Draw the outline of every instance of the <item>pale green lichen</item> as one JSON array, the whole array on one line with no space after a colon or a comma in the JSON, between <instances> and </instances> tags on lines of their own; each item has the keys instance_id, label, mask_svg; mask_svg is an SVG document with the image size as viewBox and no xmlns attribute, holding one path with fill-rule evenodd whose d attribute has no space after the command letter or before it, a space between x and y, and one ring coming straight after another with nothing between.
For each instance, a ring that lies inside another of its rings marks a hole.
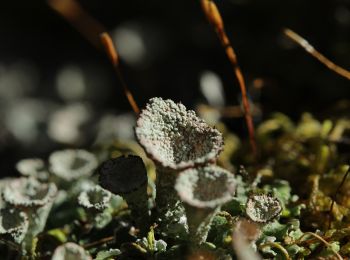
<instances>
[{"instance_id":1,"label":"pale green lichen","mask_svg":"<svg viewBox=\"0 0 350 260\"><path fill-rule=\"evenodd\" d=\"M98 163L96 158L93 154L88 152L84 150L74 150L68 149L54 152L49 156L50 171L56 176L63 180L68 182L73 181L79 179L83 177L89 177L97 167Z\"/></svg>"},{"instance_id":2,"label":"pale green lichen","mask_svg":"<svg viewBox=\"0 0 350 260\"><path fill-rule=\"evenodd\" d=\"M112 194L108 191L104 189L97 185L96 186L86 191L82 191L79 196L78 199L78 204L86 209L93 209L97 211L101 211L107 208L112 196Z\"/></svg>"},{"instance_id":3,"label":"pale green lichen","mask_svg":"<svg viewBox=\"0 0 350 260\"><path fill-rule=\"evenodd\" d=\"M16 168L21 174L22 175L26 177L32 177L36 178L40 180L47 180L48 178L48 172L45 167L45 163L43 160L36 158L32 158L28 159L23 159L19 161L16 165Z\"/></svg>"},{"instance_id":4,"label":"pale green lichen","mask_svg":"<svg viewBox=\"0 0 350 260\"><path fill-rule=\"evenodd\" d=\"M175 192L174 187L176 176L178 172L187 168L209 163L216 161L219 154L223 148L223 138L220 132L206 123L196 115L194 111L186 109L184 105L160 98L152 98L147 105L142 111L137 121L135 132L138 141L149 156L156 163L157 173L157 183L156 202L158 215L157 220L163 235L173 236L174 233L176 238L180 238L182 235L187 233L187 226L179 223L184 217L184 209Z\"/></svg>"},{"instance_id":5,"label":"pale green lichen","mask_svg":"<svg viewBox=\"0 0 350 260\"><path fill-rule=\"evenodd\" d=\"M163 169L159 170L158 166L157 172L156 195L156 203L157 211L156 222L160 225L159 231L163 237L170 237L182 240L186 238L188 234L188 229L184 207L175 190L174 191L174 186L177 176L176 172Z\"/></svg>"},{"instance_id":6,"label":"pale green lichen","mask_svg":"<svg viewBox=\"0 0 350 260\"><path fill-rule=\"evenodd\" d=\"M29 226L28 217L25 213L18 210L14 208L5 208L0 210L0 237L13 241L18 244L20 244L23 240L24 239Z\"/></svg>"},{"instance_id":7,"label":"pale green lichen","mask_svg":"<svg viewBox=\"0 0 350 260\"><path fill-rule=\"evenodd\" d=\"M65 244L64 244L56 248L52 257L52 260L90 260L92 259L90 255L80 246L74 243L70 242Z\"/></svg>"},{"instance_id":8,"label":"pale green lichen","mask_svg":"<svg viewBox=\"0 0 350 260\"><path fill-rule=\"evenodd\" d=\"M152 253L159 252L165 252L167 247L167 243L163 240L155 240L151 243L149 243L150 241L145 237L141 238L143 239L139 239L135 242L138 244L142 247L146 249L147 251Z\"/></svg>"},{"instance_id":9,"label":"pale green lichen","mask_svg":"<svg viewBox=\"0 0 350 260\"><path fill-rule=\"evenodd\" d=\"M187 220L189 229L191 242L198 244L204 243L207 237L211 221L215 214L219 211L221 206L231 200L235 192L236 184L233 174L222 168L217 166L207 166L194 169L189 169L181 172L176 181L175 188L186 209Z\"/></svg>"},{"instance_id":10,"label":"pale green lichen","mask_svg":"<svg viewBox=\"0 0 350 260\"><path fill-rule=\"evenodd\" d=\"M121 254L121 251L118 249L109 249L109 250L97 252L99 253L97 254L95 260L108 260L115 259L115 257Z\"/></svg>"},{"instance_id":11,"label":"pale green lichen","mask_svg":"<svg viewBox=\"0 0 350 260\"><path fill-rule=\"evenodd\" d=\"M22 210L27 213L29 225L28 230L22 243L23 254L28 254L31 252L33 245L33 240L39 233L43 231L57 191L56 185L53 183L42 183L32 178L22 178L12 179L4 189L2 195L5 202L10 206L23 209Z\"/></svg>"},{"instance_id":12,"label":"pale green lichen","mask_svg":"<svg viewBox=\"0 0 350 260\"><path fill-rule=\"evenodd\" d=\"M282 206L280 201L276 198L270 195L264 194L252 194L248 199L247 203L246 204L246 213L249 218L253 221L259 223L266 223L278 217L280 214L282 210Z\"/></svg>"},{"instance_id":13,"label":"pale green lichen","mask_svg":"<svg viewBox=\"0 0 350 260\"><path fill-rule=\"evenodd\" d=\"M12 205L19 207L40 207L45 205L52 201L55 196L57 192L56 184L52 183L42 183L37 180L33 178L19 178L11 180L4 188L3 193L3 197L4 201Z\"/></svg>"}]
</instances>

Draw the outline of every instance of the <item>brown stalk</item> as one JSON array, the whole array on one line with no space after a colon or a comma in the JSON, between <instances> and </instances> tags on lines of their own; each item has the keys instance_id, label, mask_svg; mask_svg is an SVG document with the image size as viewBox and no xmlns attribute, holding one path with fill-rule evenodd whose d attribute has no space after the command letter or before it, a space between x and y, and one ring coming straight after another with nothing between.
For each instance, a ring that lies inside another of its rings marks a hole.
<instances>
[{"instance_id":1,"label":"brown stalk","mask_svg":"<svg viewBox=\"0 0 350 260\"><path fill-rule=\"evenodd\" d=\"M228 37L225 31L224 24L222 18L218 9L214 1L210 0L200 0L201 2L202 9L207 18L212 26L214 27L221 44L225 50L227 56L232 66L238 81L242 96L243 105L245 117L246 122L249 134L250 144L254 155L258 154L257 153L257 148L255 138L254 130L254 126L250 109L250 105L248 101L246 87L243 75L241 70L239 66L236 54Z\"/></svg>"},{"instance_id":2,"label":"brown stalk","mask_svg":"<svg viewBox=\"0 0 350 260\"><path fill-rule=\"evenodd\" d=\"M113 236L109 236L111 237L106 237L101 239L97 241L96 241L83 245L84 248L87 249L95 247L99 245L104 244L109 242L114 241L115 237Z\"/></svg>"},{"instance_id":3,"label":"brown stalk","mask_svg":"<svg viewBox=\"0 0 350 260\"><path fill-rule=\"evenodd\" d=\"M54 10L58 13L67 21L84 37L92 44L97 48L100 49L101 45L99 40L97 36L104 32L105 30L104 26L99 22L88 14L79 4L76 0L48 0L48 5Z\"/></svg>"},{"instance_id":4,"label":"brown stalk","mask_svg":"<svg viewBox=\"0 0 350 260\"><path fill-rule=\"evenodd\" d=\"M284 28L284 33L288 38L292 40L300 46L307 52L316 59L327 67L334 72L347 79L350 80L350 71L347 70L334 63L318 51L306 40L301 36L295 32L290 29L286 28L285 30Z\"/></svg>"},{"instance_id":5,"label":"brown stalk","mask_svg":"<svg viewBox=\"0 0 350 260\"><path fill-rule=\"evenodd\" d=\"M48 0L49 6L63 17L67 21L90 42L94 46L99 49L103 48L111 62L114 68L118 78L122 85L125 94L128 100L130 105L135 113L138 114L140 110L139 109L121 73L118 55L111 38L106 31L103 25L86 12L79 4L76 0Z\"/></svg>"},{"instance_id":6,"label":"brown stalk","mask_svg":"<svg viewBox=\"0 0 350 260\"><path fill-rule=\"evenodd\" d=\"M262 243L259 247L259 250L261 250L265 247L270 247L278 249L283 255L286 260L291 260L291 259L288 252L281 244L274 242L267 242L263 244Z\"/></svg>"},{"instance_id":7,"label":"brown stalk","mask_svg":"<svg viewBox=\"0 0 350 260\"><path fill-rule=\"evenodd\" d=\"M127 85L121 72L119 62L119 57L115 48L113 42L111 38L107 32L103 32L100 36L101 42L104 48L107 55L111 62L120 81L122 85L125 94L128 100L128 101L132 108L135 113L135 114L139 114L140 110L132 94L127 86Z\"/></svg>"}]
</instances>

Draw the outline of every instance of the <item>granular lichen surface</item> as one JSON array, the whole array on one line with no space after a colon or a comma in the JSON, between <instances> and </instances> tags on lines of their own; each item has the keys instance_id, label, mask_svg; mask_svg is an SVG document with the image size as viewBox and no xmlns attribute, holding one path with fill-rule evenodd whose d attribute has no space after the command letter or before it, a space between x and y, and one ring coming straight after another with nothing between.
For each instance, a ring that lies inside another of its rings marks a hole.
<instances>
[{"instance_id":1,"label":"granular lichen surface","mask_svg":"<svg viewBox=\"0 0 350 260\"><path fill-rule=\"evenodd\" d=\"M191 110L187 110L185 106L181 104L177 104L170 100L164 100L160 98L152 98L142 112L137 121L137 125L135 130L137 138L148 154L155 160L165 167L176 168L180 168L215 160L220 151L222 150L223 140L221 133L214 128L211 127L201 119L196 116L195 112Z\"/></svg>"}]
</instances>

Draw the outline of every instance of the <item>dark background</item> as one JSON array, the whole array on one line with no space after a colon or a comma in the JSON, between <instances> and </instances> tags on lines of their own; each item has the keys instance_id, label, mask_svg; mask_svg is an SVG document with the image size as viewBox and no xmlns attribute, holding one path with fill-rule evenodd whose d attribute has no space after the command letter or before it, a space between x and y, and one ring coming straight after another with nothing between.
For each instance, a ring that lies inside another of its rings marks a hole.
<instances>
[{"instance_id":1,"label":"dark background","mask_svg":"<svg viewBox=\"0 0 350 260\"><path fill-rule=\"evenodd\" d=\"M227 33L232 41L248 86L252 89L254 80L259 79L263 82L260 95L252 97L254 102L260 102L264 118L274 111L280 111L296 119L305 111L309 111L321 118L340 101L350 98L350 85L348 81L332 72L282 35L282 29L287 26L302 35L320 52L345 68L350 68L350 0L287 0L283 1L271 0L262 1L244 0L222 0L216 1L224 19ZM239 105L239 89L231 68L213 30L202 13L199 2L195 0L162 1L158 0L101 1L92 0L78 2L110 31L120 28L135 28L144 42L145 55L142 61L135 64L122 60L122 69L127 82L133 92L138 103L142 106L153 96L159 96L180 101L192 109L196 102L203 101L203 97L199 90L199 76L203 70L210 70L218 74L223 83L227 105ZM38 100L50 100L59 106L65 103L57 94L55 87L55 78L59 70L68 64L79 66L84 71L90 90L82 100L91 106L96 121L105 110L115 114L130 110L119 83L106 57L92 45L55 12L48 7L45 1L11 1L1 1L0 10L0 65L8 67L24 61L35 69L35 89L25 93L26 96ZM45 156L54 149L65 146L41 137L40 141L24 145L12 135L5 123L0 125L3 129L0 136L0 168L2 176L11 174L15 162L20 158L31 156ZM238 119L228 122L232 130L243 135L243 121ZM91 137L78 146L90 146ZM0 102L6 104L6 96ZM3 110L2 116L6 116L6 109Z\"/></svg>"}]
</instances>

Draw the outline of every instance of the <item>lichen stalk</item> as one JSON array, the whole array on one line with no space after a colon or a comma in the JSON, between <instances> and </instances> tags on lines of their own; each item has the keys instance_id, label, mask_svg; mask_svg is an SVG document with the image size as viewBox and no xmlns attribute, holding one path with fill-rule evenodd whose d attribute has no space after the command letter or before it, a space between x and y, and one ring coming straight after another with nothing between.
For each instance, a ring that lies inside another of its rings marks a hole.
<instances>
[{"instance_id":1,"label":"lichen stalk","mask_svg":"<svg viewBox=\"0 0 350 260\"><path fill-rule=\"evenodd\" d=\"M205 242L207 238L210 227L212 221L214 216L220 211L221 207L219 206L215 208L211 209L201 209L197 208L185 203L185 210L187 217L187 222L189 230L189 240L192 245L199 245Z\"/></svg>"},{"instance_id":2,"label":"lichen stalk","mask_svg":"<svg viewBox=\"0 0 350 260\"><path fill-rule=\"evenodd\" d=\"M145 234L149 228L149 213L148 204L147 187L147 183L145 183L136 190L131 193L125 194L123 194L123 197L127 203L137 227L139 227L142 234Z\"/></svg>"},{"instance_id":3,"label":"lichen stalk","mask_svg":"<svg viewBox=\"0 0 350 260\"><path fill-rule=\"evenodd\" d=\"M122 156L108 160L101 165L98 170L100 175L99 180L101 186L113 193L123 197L127 203L137 227L139 227L142 233L148 232L149 224L149 214L147 188L148 181L146 169L141 157L129 155L128 157Z\"/></svg>"},{"instance_id":4,"label":"lichen stalk","mask_svg":"<svg viewBox=\"0 0 350 260\"><path fill-rule=\"evenodd\" d=\"M37 235L44 230L48 216L53 204L57 191L57 186L53 183L41 183L35 179L31 178L19 178L11 181L3 190L3 200L9 205L19 209L27 214L28 220L28 231L26 234L22 243L23 253L27 254L31 253L32 245L32 241L35 237Z\"/></svg>"},{"instance_id":5,"label":"lichen stalk","mask_svg":"<svg viewBox=\"0 0 350 260\"><path fill-rule=\"evenodd\" d=\"M177 193L174 188L176 179L178 175L178 171L166 169L161 166L157 167L156 198L156 204L157 208L156 215L157 213L156 220L159 226L159 230L161 230L161 235L166 237L170 237L182 240L187 238L188 230L184 206L179 198Z\"/></svg>"}]
</instances>

